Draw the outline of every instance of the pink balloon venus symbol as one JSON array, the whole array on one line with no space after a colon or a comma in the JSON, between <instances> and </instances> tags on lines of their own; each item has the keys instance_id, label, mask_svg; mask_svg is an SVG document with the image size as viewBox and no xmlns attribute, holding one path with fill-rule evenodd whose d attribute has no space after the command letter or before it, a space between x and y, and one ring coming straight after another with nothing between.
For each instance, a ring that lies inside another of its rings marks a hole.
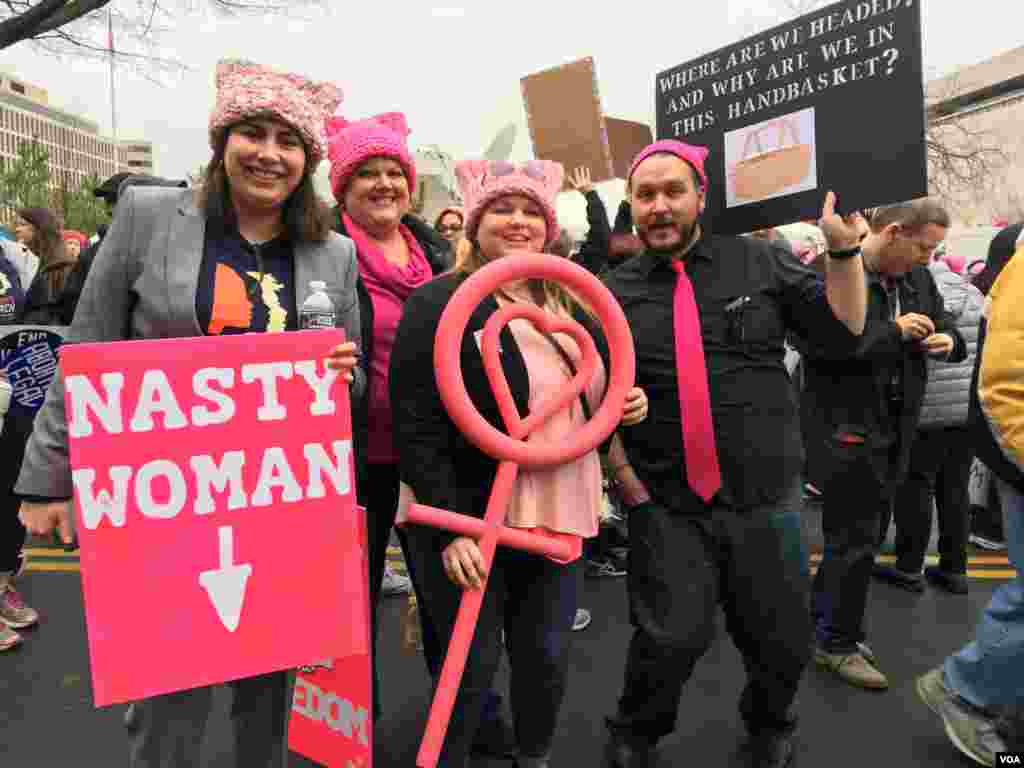
<instances>
[{"instance_id":1,"label":"pink balloon venus symbol","mask_svg":"<svg viewBox=\"0 0 1024 768\"><path fill-rule=\"evenodd\" d=\"M417 504L409 506L408 523L439 527L475 539L489 571L498 544L561 559L571 558L571 543L503 526L504 519L519 467L544 467L570 462L593 450L615 430L621 418L625 399L635 380L635 356L632 336L621 307L603 284L583 268L566 259L546 254L509 254L477 271L457 290L442 315L436 335L434 360L439 392L454 423L475 446L500 462L483 519ZM559 443L526 443L526 438L558 411L569 406L592 380L600 360L593 340L582 325L569 318L557 318L534 305L516 303L503 306L487 321L480 341L484 367L509 435L498 431L474 408L466 389L459 362L467 322L479 303L503 284L527 278L549 279L570 288L590 305L605 332L611 358L607 392L600 407L580 430ZM520 417L501 367L498 340L501 329L515 318L527 318L538 330L572 336L583 354L576 374L560 394L524 419ZM419 768L436 767L470 648L486 586L482 589L464 591L416 763Z\"/></svg>"}]
</instances>

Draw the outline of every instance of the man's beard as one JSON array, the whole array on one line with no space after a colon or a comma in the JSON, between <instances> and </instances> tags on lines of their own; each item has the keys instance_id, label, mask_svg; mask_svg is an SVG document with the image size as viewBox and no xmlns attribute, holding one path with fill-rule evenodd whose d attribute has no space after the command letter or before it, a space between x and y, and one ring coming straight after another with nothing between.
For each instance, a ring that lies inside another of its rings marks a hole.
<instances>
[{"instance_id":1,"label":"man's beard","mask_svg":"<svg viewBox=\"0 0 1024 768\"><path fill-rule=\"evenodd\" d=\"M673 255L689 246L697 229L698 222L696 218L688 224L679 224L672 220L659 220L652 223L651 227L642 230L638 228L638 234L646 249L651 253L667 255ZM648 236L648 229L665 224L670 224L676 229L680 236L680 240L675 244L668 246L659 246L652 244Z\"/></svg>"}]
</instances>

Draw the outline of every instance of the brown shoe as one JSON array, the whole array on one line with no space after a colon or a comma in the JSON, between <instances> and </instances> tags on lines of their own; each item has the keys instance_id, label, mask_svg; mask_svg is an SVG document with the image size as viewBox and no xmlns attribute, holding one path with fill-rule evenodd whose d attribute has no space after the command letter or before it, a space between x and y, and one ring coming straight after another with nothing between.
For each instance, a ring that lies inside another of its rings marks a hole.
<instances>
[{"instance_id":1,"label":"brown shoe","mask_svg":"<svg viewBox=\"0 0 1024 768\"><path fill-rule=\"evenodd\" d=\"M880 671L859 652L845 653L829 653L819 648L815 648L815 660L817 664L833 672L850 684L862 688L876 690L883 690L888 688L889 684L885 675Z\"/></svg>"}]
</instances>

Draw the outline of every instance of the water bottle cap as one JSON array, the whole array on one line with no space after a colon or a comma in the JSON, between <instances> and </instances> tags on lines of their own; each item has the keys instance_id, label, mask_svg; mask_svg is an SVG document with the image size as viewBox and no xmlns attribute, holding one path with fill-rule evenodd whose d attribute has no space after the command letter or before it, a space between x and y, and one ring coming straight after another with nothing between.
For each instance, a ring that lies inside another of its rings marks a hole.
<instances>
[{"instance_id":1,"label":"water bottle cap","mask_svg":"<svg viewBox=\"0 0 1024 768\"><path fill-rule=\"evenodd\" d=\"M312 291L324 291L326 288L326 284L324 281L314 280L309 283L310 287Z\"/></svg>"}]
</instances>

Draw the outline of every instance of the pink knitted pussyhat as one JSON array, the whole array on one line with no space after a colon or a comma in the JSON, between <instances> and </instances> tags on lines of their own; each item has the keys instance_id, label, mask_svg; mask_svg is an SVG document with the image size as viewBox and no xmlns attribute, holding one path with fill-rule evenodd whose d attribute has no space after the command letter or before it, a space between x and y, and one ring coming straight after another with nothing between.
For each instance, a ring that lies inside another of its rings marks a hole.
<instances>
[{"instance_id":1,"label":"pink knitted pussyhat","mask_svg":"<svg viewBox=\"0 0 1024 768\"><path fill-rule=\"evenodd\" d=\"M564 176L563 166L557 162L545 160L533 160L518 166L506 161L462 160L454 169L463 199L466 216L465 225L465 237L475 241L481 218L487 206L500 197L508 195L522 195L531 199L541 207L546 221L546 245L555 241L560 233L555 206L555 199L562 187Z\"/></svg>"},{"instance_id":2,"label":"pink knitted pussyhat","mask_svg":"<svg viewBox=\"0 0 1024 768\"><path fill-rule=\"evenodd\" d=\"M313 81L301 75L278 72L258 64L243 60L223 60L217 64L215 80L217 93L215 107L209 121L210 144L215 148L223 130L248 118L263 115L270 115L294 128L302 138L307 151L307 166L312 172L326 153L325 120L336 111L343 98L342 90L330 83Z\"/></svg>"},{"instance_id":3,"label":"pink knitted pussyhat","mask_svg":"<svg viewBox=\"0 0 1024 768\"><path fill-rule=\"evenodd\" d=\"M639 152L631 164L627 180L627 184L639 164L653 154L666 153L674 155L689 163L696 171L703 187L707 188L707 178L704 164L709 151L706 147L687 144L676 140L662 140L650 144Z\"/></svg>"},{"instance_id":4,"label":"pink knitted pussyhat","mask_svg":"<svg viewBox=\"0 0 1024 768\"><path fill-rule=\"evenodd\" d=\"M407 137L410 133L404 114L397 112L389 112L351 123L343 117L334 117L327 121L328 155L331 164L330 177L331 187L336 199L340 203L352 174L367 160L373 157L387 157L396 160L404 171L411 195L416 191L416 168L407 145Z\"/></svg>"}]
</instances>

